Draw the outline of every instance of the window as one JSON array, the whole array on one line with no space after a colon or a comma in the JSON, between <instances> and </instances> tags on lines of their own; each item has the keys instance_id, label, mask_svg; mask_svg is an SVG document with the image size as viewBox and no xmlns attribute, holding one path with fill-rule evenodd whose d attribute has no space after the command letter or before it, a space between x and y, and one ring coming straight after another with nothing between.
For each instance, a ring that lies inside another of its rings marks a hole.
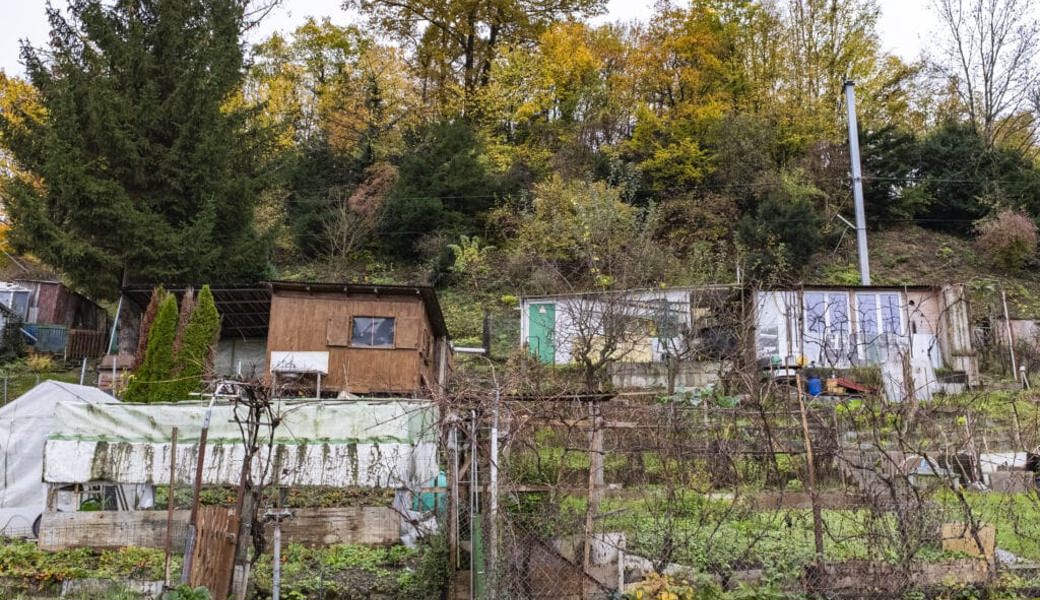
<instances>
[{"instance_id":1,"label":"window","mask_svg":"<svg viewBox=\"0 0 1040 600\"><path fill-rule=\"evenodd\" d=\"M902 337L904 335L902 297L898 292L861 292L856 294L856 303L858 322L859 357L869 364L881 363L895 356L906 342Z\"/></svg>"},{"instance_id":2,"label":"window","mask_svg":"<svg viewBox=\"0 0 1040 600\"><path fill-rule=\"evenodd\" d=\"M838 366L844 364L853 350L851 343L851 320L849 316L849 297L847 292L807 292L804 296L804 314L803 345L806 359L817 366Z\"/></svg>"},{"instance_id":3,"label":"window","mask_svg":"<svg viewBox=\"0 0 1040 600\"><path fill-rule=\"evenodd\" d=\"M353 317L352 324L351 347L393 348L395 337L395 319L387 317Z\"/></svg>"}]
</instances>

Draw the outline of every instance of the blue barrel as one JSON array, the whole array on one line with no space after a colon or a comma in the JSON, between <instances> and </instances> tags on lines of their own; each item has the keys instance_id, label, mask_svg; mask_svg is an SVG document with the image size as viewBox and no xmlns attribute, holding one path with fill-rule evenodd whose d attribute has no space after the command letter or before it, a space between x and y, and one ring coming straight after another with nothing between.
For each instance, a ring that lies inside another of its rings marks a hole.
<instances>
[{"instance_id":1,"label":"blue barrel","mask_svg":"<svg viewBox=\"0 0 1040 600\"><path fill-rule=\"evenodd\" d=\"M823 390L823 384L821 379L817 377L812 377L807 380L807 390L809 395L814 397L822 395Z\"/></svg>"}]
</instances>

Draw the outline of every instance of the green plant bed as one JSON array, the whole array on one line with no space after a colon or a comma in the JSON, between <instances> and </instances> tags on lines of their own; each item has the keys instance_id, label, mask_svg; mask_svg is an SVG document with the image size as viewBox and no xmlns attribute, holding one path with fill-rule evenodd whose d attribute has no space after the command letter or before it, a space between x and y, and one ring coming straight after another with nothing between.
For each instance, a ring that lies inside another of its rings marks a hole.
<instances>
[{"instance_id":1,"label":"green plant bed","mask_svg":"<svg viewBox=\"0 0 1040 600\"><path fill-rule=\"evenodd\" d=\"M58 590L63 581L74 579L132 579L155 580L162 579L164 574L164 554L161 550L130 547L101 552L80 548L50 552L39 549L35 542L13 539L0 539L0 580L7 582L0 590L4 595L52 593ZM173 566L175 574L180 572L180 560L175 556Z\"/></svg>"},{"instance_id":2,"label":"green plant bed","mask_svg":"<svg viewBox=\"0 0 1040 600\"><path fill-rule=\"evenodd\" d=\"M319 597L329 600L344 600L354 598L382 598L388 600L420 600L440 598L447 584L447 550L443 541L438 538L415 549L398 546L384 548L355 545L338 545L321 548L309 548L296 544L291 544L282 549L281 597L290 600L302 600ZM258 600L270 598L273 572L271 556L265 554L258 560L254 569L252 599Z\"/></svg>"}]
</instances>

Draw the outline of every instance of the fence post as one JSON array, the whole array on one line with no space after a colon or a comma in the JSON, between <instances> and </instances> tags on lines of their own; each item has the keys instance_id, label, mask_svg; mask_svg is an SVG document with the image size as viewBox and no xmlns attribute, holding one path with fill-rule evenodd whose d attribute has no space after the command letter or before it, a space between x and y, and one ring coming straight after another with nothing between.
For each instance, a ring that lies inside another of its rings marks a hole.
<instances>
[{"instance_id":1,"label":"fence post","mask_svg":"<svg viewBox=\"0 0 1040 600\"><path fill-rule=\"evenodd\" d=\"M170 468L170 474L168 492L167 512L166 533L164 545L165 554L164 567L164 582L166 586L170 586L171 576L171 556L172 534L172 526L174 506L174 497L176 478L176 457L178 430L178 427L173 427L171 433ZM84 370L87 361L84 357Z\"/></svg>"},{"instance_id":2,"label":"fence post","mask_svg":"<svg viewBox=\"0 0 1040 600\"><path fill-rule=\"evenodd\" d=\"M801 424L805 447L805 455L807 466L808 488L812 510L814 533L814 541L818 574L822 574L824 555L823 533L822 512L816 486L814 459L806 407L803 393L801 372L796 374L796 391L798 399L801 419Z\"/></svg>"}]
</instances>

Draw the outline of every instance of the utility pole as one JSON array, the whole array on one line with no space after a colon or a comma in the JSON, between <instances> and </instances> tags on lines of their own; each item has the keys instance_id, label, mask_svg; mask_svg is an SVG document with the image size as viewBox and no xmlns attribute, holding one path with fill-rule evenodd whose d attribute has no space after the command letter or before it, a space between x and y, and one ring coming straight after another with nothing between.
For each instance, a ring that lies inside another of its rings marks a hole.
<instances>
[{"instance_id":1,"label":"utility pole","mask_svg":"<svg viewBox=\"0 0 1040 600\"><path fill-rule=\"evenodd\" d=\"M848 115L849 144L855 212L855 219L857 239L857 245L861 285L867 286L871 285L866 229L864 200L862 182L862 175L854 85L853 81L847 80L844 85Z\"/></svg>"}]
</instances>

